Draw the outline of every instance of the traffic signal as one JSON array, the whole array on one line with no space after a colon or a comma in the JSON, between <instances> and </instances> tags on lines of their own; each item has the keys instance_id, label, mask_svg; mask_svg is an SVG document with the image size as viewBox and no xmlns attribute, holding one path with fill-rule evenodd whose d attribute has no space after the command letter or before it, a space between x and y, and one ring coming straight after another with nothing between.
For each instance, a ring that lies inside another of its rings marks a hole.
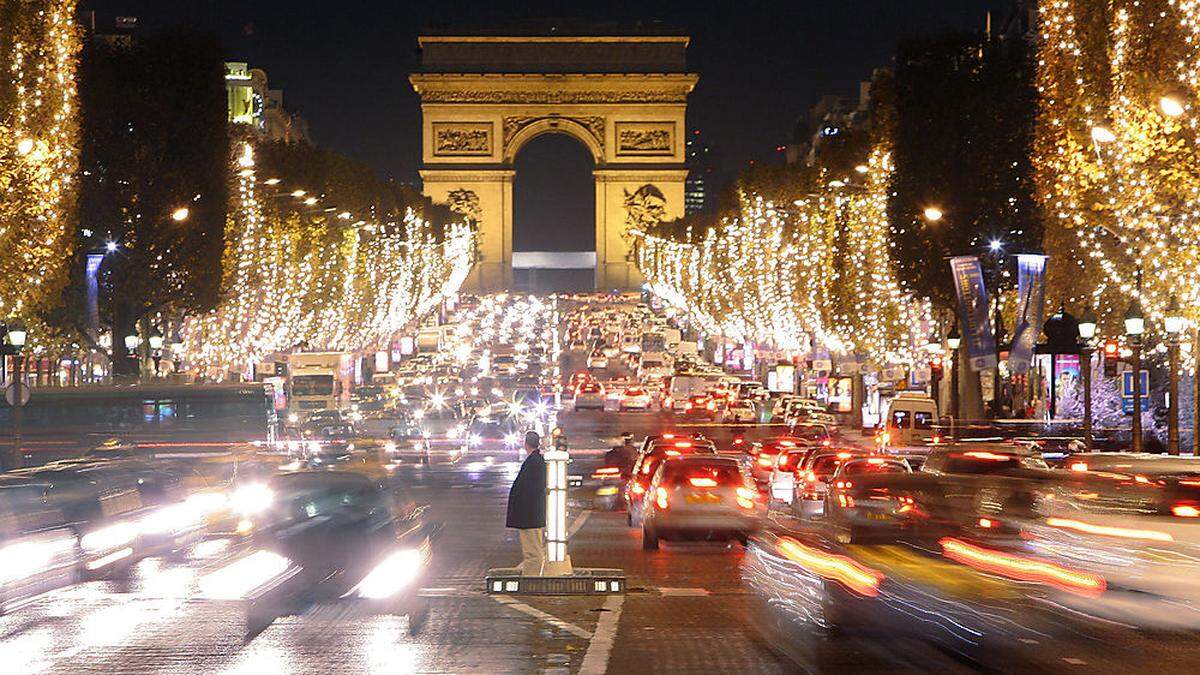
<instances>
[{"instance_id":1,"label":"traffic signal","mask_svg":"<svg viewBox=\"0 0 1200 675\"><path fill-rule=\"evenodd\" d=\"M1118 352L1119 346L1115 340L1109 340L1104 343L1103 350L1104 376L1109 377L1115 377L1117 373L1117 365L1119 358Z\"/></svg>"}]
</instances>

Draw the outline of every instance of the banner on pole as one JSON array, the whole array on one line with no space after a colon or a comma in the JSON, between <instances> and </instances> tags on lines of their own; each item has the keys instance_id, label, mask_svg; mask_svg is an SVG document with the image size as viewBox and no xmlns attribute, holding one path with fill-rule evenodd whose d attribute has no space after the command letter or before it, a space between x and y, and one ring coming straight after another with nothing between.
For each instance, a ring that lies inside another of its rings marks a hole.
<instances>
[{"instance_id":1,"label":"banner on pole","mask_svg":"<svg viewBox=\"0 0 1200 675\"><path fill-rule=\"evenodd\" d=\"M988 314L989 303L980 260L975 256L958 256L950 259L950 263L958 300L960 318L962 322L964 345L967 351L969 365L974 372L997 367L996 345Z\"/></svg>"},{"instance_id":2,"label":"banner on pole","mask_svg":"<svg viewBox=\"0 0 1200 675\"><path fill-rule=\"evenodd\" d=\"M1035 344L1041 332L1044 312L1045 272L1046 256L1034 254L1017 254L1018 268L1018 300L1016 324L1008 362L1009 371L1016 373L1027 372L1031 363Z\"/></svg>"}]
</instances>

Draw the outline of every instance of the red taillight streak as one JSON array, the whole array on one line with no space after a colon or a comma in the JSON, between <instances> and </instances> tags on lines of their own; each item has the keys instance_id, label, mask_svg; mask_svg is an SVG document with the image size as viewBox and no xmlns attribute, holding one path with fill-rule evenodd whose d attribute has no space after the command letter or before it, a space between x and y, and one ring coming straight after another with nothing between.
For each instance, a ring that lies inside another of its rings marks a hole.
<instances>
[{"instance_id":1,"label":"red taillight streak","mask_svg":"<svg viewBox=\"0 0 1200 675\"><path fill-rule=\"evenodd\" d=\"M668 509L668 496L667 492L664 488L660 487L656 489L656 497L655 499L657 507L661 509Z\"/></svg>"},{"instance_id":2,"label":"red taillight streak","mask_svg":"<svg viewBox=\"0 0 1200 675\"><path fill-rule=\"evenodd\" d=\"M880 571L867 567L848 557L827 553L805 545L790 537L784 537L779 540L777 547L780 553L789 559L799 564L807 570L827 579L835 580L853 592L868 597L875 597L878 593L879 586L886 578Z\"/></svg>"},{"instance_id":3,"label":"red taillight streak","mask_svg":"<svg viewBox=\"0 0 1200 675\"><path fill-rule=\"evenodd\" d=\"M1079 570L1070 569L1049 562L972 545L954 538L944 538L939 541L946 557L976 569L1022 581L1042 583L1071 592L1092 596L1101 595L1106 588L1106 582L1102 577Z\"/></svg>"}]
</instances>

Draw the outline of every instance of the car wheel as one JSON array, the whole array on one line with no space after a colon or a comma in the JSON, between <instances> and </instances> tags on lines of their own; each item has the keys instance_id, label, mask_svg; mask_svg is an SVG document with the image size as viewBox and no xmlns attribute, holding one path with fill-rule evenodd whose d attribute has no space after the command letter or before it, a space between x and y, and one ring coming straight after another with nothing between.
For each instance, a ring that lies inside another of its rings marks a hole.
<instances>
[{"instance_id":1,"label":"car wheel","mask_svg":"<svg viewBox=\"0 0 1200 675\"><path fill-rule=\"evenodd\" d=\"M657 533L646 525L643 525L642 534L642 546L643 550L659 550L659 539Z\"/></svg>"},{"instance_id":2,"label":"car wheel","mask_svg":"<svg viewBox=\"0 0 1200 675\"><path fill-rule=\"evenodd\" d=\"M430 598L417 596L412 599L408 614L408 631L409 635L416 635L421 631L425 624L428 617L430 606Z\"/></svg>"}]
</instances>

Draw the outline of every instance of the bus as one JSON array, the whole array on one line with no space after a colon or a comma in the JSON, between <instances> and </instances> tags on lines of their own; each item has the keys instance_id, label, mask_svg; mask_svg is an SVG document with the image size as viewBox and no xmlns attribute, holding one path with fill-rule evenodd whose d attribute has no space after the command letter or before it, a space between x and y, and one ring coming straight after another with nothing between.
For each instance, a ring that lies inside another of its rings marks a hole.
<instances>
[{"instance_id":1,"label":"bus","mask_svg":"<svg viewBox=\"0 0 1200 675\"><path fill-rule=\"evenodd\" d=\"M13 410L0 399L0 456L9 457L19 430L20 449L26 463L39 464L64 458L81 456L104 443L118 443L148 452L175 453L224 451L233 446L253 442L275 442L279 429L274 387L266 383L209 385L152 384L116 387L35 388L20 415L20 429L16 427Z\"/></svg>"}]
</instances>

